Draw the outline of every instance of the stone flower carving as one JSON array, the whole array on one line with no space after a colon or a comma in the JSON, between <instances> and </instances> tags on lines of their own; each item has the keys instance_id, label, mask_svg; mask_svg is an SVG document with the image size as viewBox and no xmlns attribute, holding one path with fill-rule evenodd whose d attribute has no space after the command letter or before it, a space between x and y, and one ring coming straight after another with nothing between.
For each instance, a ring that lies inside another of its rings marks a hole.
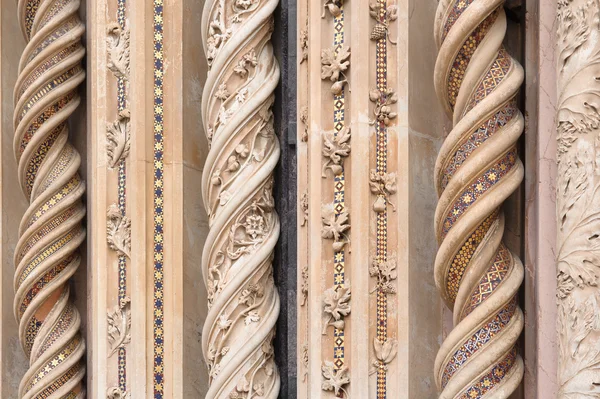
<instances>
[{"instance_id":1,"label":"stone flower carving","mask_svg":"<svg viewBox=\"0 0 600 399\"><path fill-rule=\"evenodd\" d=\"M323 132L323 145L322 154L326 161L323 166L322 171L322 177L326 177L326 170L331 169L334 175L339 175L343 170L342 166L343 158L349 156L351 149L350 141L351 137L351 132L350 127L344 127L336 134L336 130L327 131Z\"/></svg>"},{"instance_id":2,"label":"stone flower carving","mask_svg":"<svg viewBox=\"0 0 600 399\"><path fill-rule=\"evenodd\" d=\"M337 252L341 251L350 240L346 233L346 231L350 229L349 218L349 214L344 211L337 215L336 214L332 204L322 207L322 221L323 225L322 230L322 238L334 240L333 247L334 251Z\"/></svg>"},{"instance_id":3,"label":"stone flower carving","mask_svg":"<svg viewBox=\"0 0 600 399\"><path fill-rule=\"evenodd\" d=\"M108 58L107 67L117 78L128 79L130 74L130 31L127 24L123 30L117 22L109 24L107 31L107 44Z\"/></svg>"},{"instance_id":4,"label":"stone flower carving","mask_svg":"<svg viewBox=\"0 0 600 399\"><path fill-rule=\"evenodd\" d=\"M399 101L396 93L393 89L389 88L386 91L382 92L377 89L370 90L369 95L371 102L375 103L374 114L376 119L370 123L373 124L383 122L388 127L392 120L397 118L397 113L393 111L391 106Z\"/></svg>"},{"instance_id":5,"label":"stone flower carving","mask_svg":"<svg viewBox=\"0 0 600 399\"><path fill-rule=\"evenodd\" d=\"M350 314L351 310L350 302L351 296L351 288L349 282L345 286L336 288L334 287L330 288L324 292L323 307L324 318L322 334L326 335L327 327L330 325L339 330L343 330L345 326L344 318Z\"/></svg>"},{"instance_id":6,"label":"stone flower carving","mask_svg":"<svg viewBox=\"0 0 600 399\"><path fill-rule=\"evenodd\" d=\"M128 109L119 112L118 118L112 123L107 124L107 144L108 166L112 169L116 167L122 161L126 159L130 151L130 113Z\"/></svg>"},{"instance_id":7,"label":"stone flower carving","mask_svg":"<svg viewBox=\"0 0 600 399\"><path fill-rule=\"evenodd\" d=\"M343 397L349 398L349 394L344 387L350 383L349 372L348 366L344 366L338 370L335 369L334 363L326 360L322 366L322 374L323 378L322 385L322 389L325 391L333 391L336 397L340 397L340 393L343 393Z\"/></svg>"},{"instance_id":8,"label":"stone flower carving","mask_svg":"<svg viewBox=\"0 0 600 399\"><path fill-rule=\"evenodd\" d=\"M374 260L369 270L370 276L377 279L377 284L373 291L380 290L386 294L396 294L397 292L394 282L397 278L397 260L394 255L385 261Z\"/></svg>"},{"instance_id":9,"label":"stone flower carving","mask_svg":"<svg viewBox=\"0 0 600 399\"><path fill-rule=\"evenodd\" d=\"M112 356L118 349L123 348L131 341L131 317L130 298L126 297L116 306L107 313L108 321L108 340L110 347L109 356Z\"/></svg>"},{"instance_id":10,"label":"stone flower carving","mask_svg":"<svg viewBox=\"0 0 600 399\"><path fill-rule=\"evenodd\" d=\"M130 257L131 245L131 220L122 214L119 208L115 203L109 206L107 213L107 240L110 248L125 256Z\"/></svg>"},{"instance_id":11,"label":"stone flower carving","mask_svg":"<svg viewBox=\"0 0 600 399\"><path fill-rule=\"evenodd\" d=\"M107 390L107 399L130 399L132 394L128 391L123 391L118 387L112 387Z\"/></svg>"},{"instance_id":12,"label":"stone flower carving","mask_svg":"<svg viewBox=\"0 0 600 399\"><path fill-rule=\"evenodd\" d=\"M398 7L395 5L391 5L387 7L385 12L382 17L380 10L380 7L377 2L371 2L369 8L370 6L370 16L377 22L371 33L370 38L375 41L382 39L387 37L390 42L396 46L397 42L392 40L389 36L389 26L391 22L395 21L398 17Z\"/></svg>"},{"instance_id":13,"label":"stone flower carving","mask_svg":"<svg viewBox=\"0 0 600 399\"><path fill-rule=\"evenodd\" d=\"M350 65L350 57L351 53L349 47L342 47L337 53L334 48L323 49L321 53L321 79L328 79L333 83L331 90L334 95L340 95L344 89L344 85L348 83L347 78L344 73ZM343 76L343 80L339 79Z\"/></svg>"}]
</instances>

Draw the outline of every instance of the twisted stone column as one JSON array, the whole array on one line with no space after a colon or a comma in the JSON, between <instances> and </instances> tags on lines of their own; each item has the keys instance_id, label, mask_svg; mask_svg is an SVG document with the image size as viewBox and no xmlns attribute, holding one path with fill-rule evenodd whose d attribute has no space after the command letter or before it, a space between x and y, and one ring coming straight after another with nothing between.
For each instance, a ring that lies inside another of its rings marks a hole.
<instances>
[{"instance_id":1,"label":"twisted stone column","mask_svg":"<svg viewBox=\"0 0 600 399\"><path fill-rule=\"evenodd\" d=\"M279 69L271 44L273 14L278 0L212 0L206 2L202 22L203 41L210 70L204 89L202 103L203 122L211 145L203 173L203 199L209 217L210 229L203 252L203 274L208 293L209 311L203 330L203 350L209 369L210 387L206 398L248 398L252 397L277 398L280 382L273 356L272 340L279 311L279 299L272 275L273 251L279 235L279 221L272 196L273 174L281 150L273 128L273 94L279 78Z\"/></svg>"},{"instance_id":2,"label":"twisted stone column","mask_svg":"<svg viewBox=\"0 0 600 399\"><path fill-rule=\"evenodd\" d=\"M523 314L518 306L516 296L523 277L522 263L502 242L505 220L500 206L519 186L523 178L523 166L517 155L516 143L523 131L524 123L515 99L523 79L523 69L506 51L502 45L506 30L506 18L502 0L442 0L439 4L435 27L435 36L439 49L435 70L436 93L453 122L453 128L442 146L435 169L435 180L439 196L435 219L436 233L440 246L435 263L436 284L446 304L453 309L455 327L442 344L435 363L435 376L442 398L507 398L521 382L524 363L514 347L523 327Z\"/></svg>"},{"instance_id":3,"label":"twisted stone column","mask_svg":"<svg viewBox=\"0 0 600 399\"><path fill-rule=\"evenodd\" d=\"M77 87L86 79L81 62L85 52L81 43L84 27L78 16L79 0L20 0L18 9L22 31L28 42L20 61L18 77L14 93L15 102L14 121L15 130L14 150L18 165L18 176L23 191L31 203L22 219L14 258L16 267L14 312L18 321L21 344L29 357L30 366L20 385L19 398L81 398L85 396L81 383L85 373L83 358L85 345L80 333L80 315L70 299L69 280L80 264L79 245L84 241L85 233L82 221L86 212L81 198L85 190L84 183L78 173L81 157L68 141L69 132L67 120L80 103Z\"/></svg>"}]
</instances>

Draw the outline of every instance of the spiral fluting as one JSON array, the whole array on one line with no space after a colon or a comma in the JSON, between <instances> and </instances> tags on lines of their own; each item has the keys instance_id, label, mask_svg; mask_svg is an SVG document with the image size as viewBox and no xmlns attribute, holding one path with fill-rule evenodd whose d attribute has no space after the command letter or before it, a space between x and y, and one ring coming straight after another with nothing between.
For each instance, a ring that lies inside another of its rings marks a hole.
<instances>
[{"instance_id":1,"label":"spiral fluting","mask_svg":"<svg viewBox=\"0 0 600 399\"><path fill-rule=\"evenodd\" d=\"M15 132L14 151L18 164L18 178L29 205L21 221L14 259L16 267L14 312L19 324L19 334L22 346L29 358L29 367L20 384L19 398L85 398L82 382L85 372L84 356L85 344L80 332L80 316L70 297L69 279L80 265L79 247L86 235L82 222L86 211L81 199L86 188L78 172L81 157L69 141L68 119L80 103L77 87L86 79L81 62L85 52L80 40L85 28L78 16L79 0L19 0L18 10L22 31L27 41L19 66L19 73L14 93L15 102L14 119Z\"/></svg>"},{"instance_id":2,"label":"spiral fluting","mask_svg":"<svg viewBox=\"0 0 600 399\"><path fill-rule=\"evenodd\" d=\"M279 67L273 53L271 38L276 0L212 0L205 3L202 24L203 41L209 68L202 101L202 116L210 147L203 173L202 190L204 203L209 217L209 232L203 252L203 274L208 293L209 309L203 330L202 342L204 355L209 368L210 386L206 398L274 398L278 396L280 383L272 346L279 309L279 297L274 283L272 266L273 254L280 228L272 194L274 169L278 161L280 149L273 125L272 105L279 76Z\"/></svg>"},{"instance_id":3,"label":"spiral fluting","mask_svg":"<svg viewBox=\"0 0 600 399\"><path fill-rule=\"evenodd\" d=\"M438 7L435 26L435 37L439 50L434 76L436 92L445 110L453 122L453 128L444 142L437 160L434 179L439 197L435 215L435 232L440 245L435 262L436 284L445 302L453 311L455 326L441 346L435 364L435 375L441 398L506 398L519 386L523 373L523 362L516 349L516 342L523 328L523 314L517 303L517 295L524 273L521 261L502 242L505 225L501 204L519 187L523 178L523 166L518 157L516 145L524 127L523 117L516 104L516 97L523 80L523 69L507 52L502 44L506 31L506 16L503 8L504 0L441 0Z\"/></svg>"}]
</instances>

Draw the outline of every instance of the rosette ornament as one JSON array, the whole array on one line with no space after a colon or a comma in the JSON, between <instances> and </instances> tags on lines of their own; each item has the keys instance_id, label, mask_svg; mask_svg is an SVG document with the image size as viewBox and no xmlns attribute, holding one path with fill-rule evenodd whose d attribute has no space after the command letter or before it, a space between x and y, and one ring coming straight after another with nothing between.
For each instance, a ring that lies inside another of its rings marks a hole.
<instances>
[{"instance_id":1,"label":"rosette ornament","mask_svg":"<svg viewBox=\"0 0 600 399\"><path fill-rule=\"evenodd\" d=\"M209 220L209 232L203 252L203 274L208 293L209 310L203 330L202 343L204 355L209 368L209 389L206 398L277 398L279 391L280 381L274 358L272 343L279 310L279 297L274 283L272 266L273 252L279 236L280 226L272 194L274 169L279 159L280 147L274 131L272 108L280 71L271 44L273 14L278 0L210 0L205 3L202 22L203 43L209 67L202 100L202 116L210 147L203 173L202 193Z\"/></svg>"},{"instance_id":2,"label":"rosette ornament","mask_svg":"<svg viewBox=\"0 0 600 399\"><path fill-rule=\"evenodd\" d=\"M85 393L81 382L85 373L84 353L85 345L80 332L80 314L71 301L69 280L80 265L79 247L86 236L82 221L86 212L81 198L86 188L78 173L80 155L69 142L68 120L80 103L78 88L86 78L81 62L85 52L80 40L85 28L78 16L80 0L19 0L18 15L27 44L21 58L14 94L15 103L14 118L14 151L18 164L18 178L29 205L21 221L14 259L16 267L14 312L19 324L20 342L29 359L29 367L19 386L19 398L84 398Z\"/></svg>"},{"instance_id":3,"label":"rosette ornament","mask_svg":"<svg viewBox=\"0 0 600 399\"><path fill-rule=\"evenodd\" d=\"M523 362L516 349L516 342L523 328L523 314L517 303L517 294L523 278L522 262L503 243L505 220L501 205L522 183L524 167L518 157L516 145L524 126L523 117L516 105L516 97L523 80L523 69L507 52L502 44L506 31L506 17L502 0L440 0L435 25L435 37L439 50L434 76L436 92L447 114L452 120L453 128L444 142L437 160L434 179L439 197L435 215L435 232L440 246L435 261L435 278L438 289L445 302L453 311L454 327L441 346L435 364L435 378L442 398L507 398L519 386L523 373Z\"/></svg>"}]
</instances>

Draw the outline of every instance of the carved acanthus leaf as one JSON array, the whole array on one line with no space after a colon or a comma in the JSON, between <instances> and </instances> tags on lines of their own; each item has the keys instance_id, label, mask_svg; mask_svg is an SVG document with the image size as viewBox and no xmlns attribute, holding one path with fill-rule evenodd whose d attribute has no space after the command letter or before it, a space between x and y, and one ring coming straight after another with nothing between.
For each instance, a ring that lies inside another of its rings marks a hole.
<instances>
[{"instance_id":1,"label":"carved acanthus leaf","mask_svg":"<svg viewBox=\"0 0 600 399\"><path fill-rule=\"evenodd\" d=\"M348 393L344 387L350 383L349 372L348 367L344 365L343 367L337 370L332 362L326 360L322 366L322 374L323 378L322 385L322 389L326 391L333 391L336 397L340 397L340 393L344 394L343 398L349 398Z\"/></svg>"},{"instance_id":2,"label":"carved acanthus leaf","mask_svg":"<svg viewBox=\"0 0 600 399\"><path fill-rule=\"evenodd\" d=\"M110 248L116 251L121 255L124 255L130 258L131 244L131 220L122 214L119 208L115 203L108 207L107 216L107 240Z\"/></svg>"},{"instance_id":3,"label":"carved acanthus leaf","mask_svg":"<svg viewBox=\"0 0 600 399\"><path fill-rule=\"evenodd\" d=\"M108 320L108 340L110 347L109 356L112 356L118 349L123 348L131 341L131 317L130 298L126 297L107 314Z\"/></svg>"},{"instance_id":4,"label":"carved acanthus leaf","mask_svg":"<svg viewBox=\"0 0 600 399\"><path fill-rule=\"evenodd\" d=\"M342 166L343 158L349 156L351 149L350 138L351 140L351 132L350 127L344 127L338 133L334 130L328 131L324 131L322 135L323 139L323 147L322 151L323 157L327 159L322 168L322 176L326 178L326 170L331 169L335 176L336 175L340 174L343 170Z\"/></svg>"},{"instance_id":5,"label":"carved acanthus leaf","mask_svg":"<svg viewBox=\"0 0 600 399\"><path fill-rule=\"evenodd\" d=\"M350 302L351 298L351 287L349 282L342 287L334 287L330 288L324 292L323 305L324 321L322 334L325 335L328 326L330 325L340 330L343 330L345 326L344 318L350 314L351 310Z\"/></svg>"},{"instance_id":6,"label":"carved acanthus leaf","mask_svg":"<svg viewBox=\"0 0 600 399\"><path fill-rule=\"evenodd\" d=\"M338 214L337 215L332 204L322 206L322 221L323 225L322 230L322 238L334 240L333 249L337 252L342 250L346 244L350 242L349 238L345 232L350 229L349 218L349 214L345 211Z\"/></svg>"},{"instance_id":7,"label":"carved acanthus leaf","mask_svg":"<svg viewBox=\"0 0 600 399\"><path fill-rule=\"evenodd\" d=\"M129 79L130 71L130 31L128 25L127 25L122 29L118 23L113 23L109 25L107 33L107 39L108 61L107 66L117 78L125 79Z\"/></svg>"},{"instance_id":8,"label":"carved acanthus leaf","mask_svg":"<svg viewBox=\"0 0 600 399\"><path fill-rule=\"evenodd\" d=\"M107 146L108 164L111 169L115 168L120 162L126 159L129 154L130 150L130 113L128 109L119 112L118 118L112 123L107 124Z\"/></svg>"}]
</instances>

